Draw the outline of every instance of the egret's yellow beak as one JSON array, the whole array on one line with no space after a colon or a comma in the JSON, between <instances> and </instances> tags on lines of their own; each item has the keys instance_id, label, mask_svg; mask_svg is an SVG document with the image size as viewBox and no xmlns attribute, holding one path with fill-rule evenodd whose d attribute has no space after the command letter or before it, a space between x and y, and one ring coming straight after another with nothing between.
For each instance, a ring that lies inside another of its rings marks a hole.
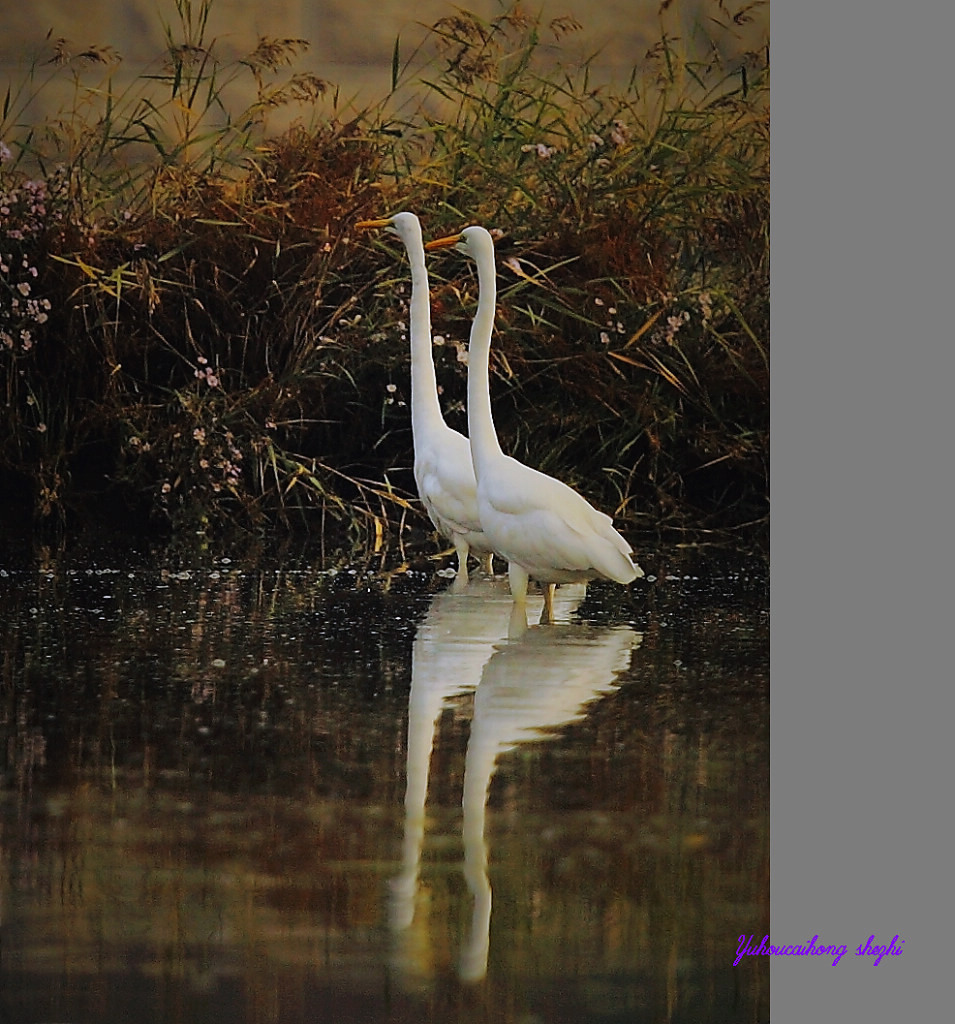
<instances>
[{"instance_id":1,"label":"egret's yellow beak","mask_svg":"<svg viewBox=\"0 0 955 1024\"><path fill-rule=\"evenodd\" d=\"M356 222L355 227L357 229L386 228L391 222L391 218L380 218L378 219L363 220Z\"/></svg>"},{"instance_id":2,"label":"egret's yellow beak","mask_svg":"<svg viewBox=\"0 0 955 1024\"><path fill-rule=\"evenodd\" d=\"M430 251L440 249L452 247L461 241L462 235L460 233L453 235L434 239L426 243L424 247L426 251Z\"/></svg>"}]
</instances>

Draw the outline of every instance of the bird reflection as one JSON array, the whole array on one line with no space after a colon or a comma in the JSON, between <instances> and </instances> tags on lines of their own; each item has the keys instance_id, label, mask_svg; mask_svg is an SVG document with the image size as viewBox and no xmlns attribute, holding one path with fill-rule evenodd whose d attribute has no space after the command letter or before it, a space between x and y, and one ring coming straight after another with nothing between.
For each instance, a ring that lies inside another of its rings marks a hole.
<instances>
[{"instance_id":1,"label":"bird reflection","mask_svg":"<svg viewBox=\"0 0 955 1024\"><path fill-rule=\"evenodd\" d=\"M424 826L424 818L430 762L437 720L445 703L478 685L484 665L493 652L493 644L507 635L512 604L505 580L477 576L463 588L444 591L434 596L424 619L418 628L412 650L412 677L409 697L405 807L405 828L401 873L391 883L390 921L393 928L399 930L409 927L413 918Z\"/></svg>"},{"instance_id":2,"label":"bird reflection","mask_svg":"<svg viewBox=\"0 0 955 1024\"><path fill-rule=\"evenodd\" d=\"M514 606L506 580L502 578L472 577L464 588L453 588L435 595L419 628L412 649L412 677L409 698L405 808L405 829L401 874L391 882L391 924L396 930L408 927L412 921L424 831L424 820L430 763L436 725L443 706L457 696L477 688L484 665L495 651L495 644L504 641L514 630ZM558 588L555 599L555 616L568 616L585 597L585 583ZM537 600L543 611L543 597ZM528 598L529 606L536 600Z\"/></svg>"},{"instance_id":3,"label":"bird reflection","mask_svg":"<svg viewBox=\"0 0 955 1024\"><path fill-rule=\"evenodd\" d=\"M401 873L391 882L390 923L406 968L414 967L411 926L415 916L430 761L437 719L445 702L476 687L471 732L466 755L463 797L464 876L474 902L470 931L460 958L459 974L463 981L480 981L487 969L491 907L487 846L484 837L486 801L499 756L524 742L543 739L550 731L582 717L590 701L617 689L616 676L628 667L630 653L643 636L628 626L598 628L566 621L586 595L586 584L570 584L556 589L552 623L527 627L526 620L515 628L511 595L505 580L473 579L465 590L436 595L418 631L412 654L412 678L409 706L404 838ZM538 599L528 598L529 613Z\"/></svg>"},{"instance_id":4,"label":"bird reflection","mask_svg":"<svg viewBox=\"0 0 955 1024\"><path fill-rule=\"evenodd\" d=\"M598 628L570 625L542 625L530 628L522 638L499 649L486 663L475 697L471 732L466 755L463 803L464 877L475 900L470 935L461 955L460 974L463 980L474 981L484 977L487 965L491 908L491 890L487 873L488 851L484 837L485 815L489 788L499 756L525 742L547 738L547 733L584 716L588 703L617 689L616 677L628 667L631 651L643 637L628 626Z\"/></svg>"}]
</instances>

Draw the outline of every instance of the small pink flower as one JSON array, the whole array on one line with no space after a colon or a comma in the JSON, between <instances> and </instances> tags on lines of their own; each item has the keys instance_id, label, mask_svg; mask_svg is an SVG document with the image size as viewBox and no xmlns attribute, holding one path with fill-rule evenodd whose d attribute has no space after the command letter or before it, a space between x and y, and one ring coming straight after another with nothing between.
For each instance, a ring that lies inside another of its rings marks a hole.
<instances>
[{"instance_id":1,"label":"small pink flower","mask_svg":"<svg viewBox=\"0 0 955 1024\"><path fill-rule=\"evenodd\" d=\"M521 147L521 152L536 152L540 159L548 159L557 150L553 147L549 147L545 144L540 142L535 144L526 144Z\"/></svg>"}]
</instances>

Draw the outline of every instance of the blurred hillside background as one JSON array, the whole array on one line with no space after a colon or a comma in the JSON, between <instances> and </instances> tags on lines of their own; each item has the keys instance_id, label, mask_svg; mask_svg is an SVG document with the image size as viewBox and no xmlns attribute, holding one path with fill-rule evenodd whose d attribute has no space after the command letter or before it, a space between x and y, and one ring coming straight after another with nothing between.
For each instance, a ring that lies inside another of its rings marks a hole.
<instances>
[{"instance_id":1,"label":"blurred hillside background","mask_svg":"<svg viewBox=\"0 0 955 1024\"><path fill-rule=\"evenodd\" d=\"M463 9L489 20L508 6L499 0L466 0L459 5L446 0L420 0L412 5L399 0L216 0L210 15L208 38L215 38L217 51L223 60L238 59L254 50L261 36L307 40L308 50L296 63L296 68L317 74L339 90L339 104L344 108L378 102L390 90L392 61L396 39L400 37L402 58L406 59L426 38L428 26ZM0 0L4 26L0 42L0 80L15 74L55 40L63 38L72 53L88 48L112 47L122 60L122 70L115 81L131 80L149 66L163 50L162 22L175 18L175 0L37 0L31 3ZM539 0L522 5L530 15L540 12L543 20L567 16L582 27L559 41L543 40L542 53L549 47L565 66L588 60L595 81L624 83L659 37L661 21L668 33L703 53L712 6L697 0L608 0L598 4L584 0ZM761 16L737 26L737 52L763 45L768 18ZM248 97L236 96L237 102L251 102L253 87L247 80ZM42 102L52 104L53 94L47 91ZM734 54L722 53L731 64Z\"/></svg>"}]
</instances>

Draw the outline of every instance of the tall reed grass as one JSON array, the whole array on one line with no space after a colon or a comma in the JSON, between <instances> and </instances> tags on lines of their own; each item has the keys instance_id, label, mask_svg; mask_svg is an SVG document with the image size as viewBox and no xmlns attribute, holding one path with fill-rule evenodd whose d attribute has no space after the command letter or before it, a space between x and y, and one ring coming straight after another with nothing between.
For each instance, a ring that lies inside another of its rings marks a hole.
<instances>
[{"instance_id":1,"label":"tall reed grass","mask_svg":"<svg viewBox=\"0 0 955 1024\"><path fill-rule=\"evenodd\" d=\"M51 39L19 81L7 87L0 115L0 467L8 503L42 522L71 526L95 515L182 533L337 526L376 542L428 523L413 497L408 370L406 260L392 240L353 237L354 220L406 208L418 212L430 236L479 221L497 233L500 288L492 383L496 422L506 450L580 488L631 531L761 531L768 515L769 51L724 54L740 21L766 17L762 6L711 2L714 45L706 60L694 60L665 32L620 89L594 83L589 66L547 65L541 54L581 27L567 17L545 22L512 5L488 23L464 10L437 22L410 56L395 42L391 93L373 106L350 111L329 82L293 70L306 41L268 38L238 63L221 62L206 27L212 0L176 0L157 64L124 89L115 86L118 57L107 45L70 55L68 43ZM465 430L466 341L477 288L467 265L431 260L437 372L450 422ZM33 124L27 115L35 95L66 79L72 99L54 118ZM255 84L252 106L230 110L230 88L245 76ZM291 127L273 133L270 119L278 108L295 114Z\"/></svg>"}]
</instances>

